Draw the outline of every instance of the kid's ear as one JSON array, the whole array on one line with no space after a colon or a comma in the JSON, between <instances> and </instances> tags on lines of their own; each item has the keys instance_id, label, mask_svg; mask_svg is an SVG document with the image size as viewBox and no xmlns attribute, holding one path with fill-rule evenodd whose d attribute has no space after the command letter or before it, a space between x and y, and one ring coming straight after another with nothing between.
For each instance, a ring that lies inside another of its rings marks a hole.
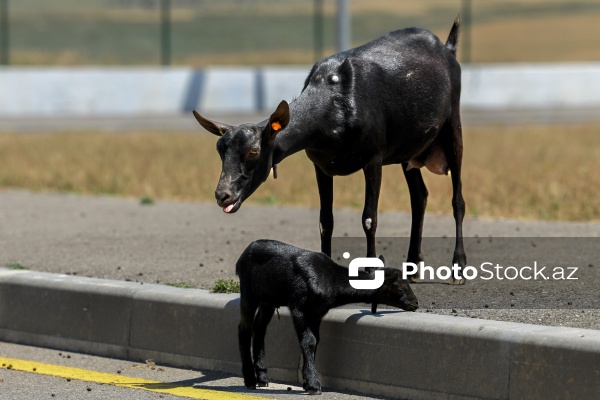
<instances>
[{"instance_id":1,"label":"kid's ear","mask_svg":"<svg viewBox=\"0 0 600 400\"><path fill-rule=\"evenodd\" d=\"M400 276L398 272L394 272L394 274L390 277L385 279L384 283L388 285L392 284L393 283L398 280Z\"/></svg>"},{"instance_id":2,"label":"kid's ear","mask_svg":"<svg viewBox=\"0 0 600 400\"><path fill-rule=\"evenodd\" d=\"M207 119L203 117L195 110L192 111L196 119L200 124L202 126L208 131L213 134L218 136L222 136L226 131L232 128L232 126L227 124L216 121L212 121Z\"/></svg>"},{"instance_id":3,"label":"kid's ear","mask_svg":"<svg viewBox=\"0 0 600 400\"><path fill-rule=\"evenodd\" d=\"M271 138L274 138L279 131L283 130L288 124L290 119L289 110L289 104L284 100L280 102L277 108L270 117L267 125L265 128L265 132L268 133Z\"/></svg>"}]
</instances>

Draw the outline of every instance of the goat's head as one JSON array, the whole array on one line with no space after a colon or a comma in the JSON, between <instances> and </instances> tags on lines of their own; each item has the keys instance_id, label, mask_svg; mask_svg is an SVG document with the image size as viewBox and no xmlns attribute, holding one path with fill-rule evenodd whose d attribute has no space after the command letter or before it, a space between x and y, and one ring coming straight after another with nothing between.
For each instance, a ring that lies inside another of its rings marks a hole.
<instances>
[{"instance_id":1,"label":"goat's head","mask_svg":"<svg viewBox=\"0 0 600 400\"><path fill-rule=\"evenodd\" d=\"M386 268L385 270L386 276L383 285L377 290L377 303L384 304L400 308L407 311L415 311L418 307L418 301L409 284L407 281L400 278L401 271L393 268Z\"/></svg>"},{"instance_id":2,"label":"goat's head","mask_svg":"<svg viewBox=\"0 0 600 400\"><path fill-rule=\"evenodd\" d=\"M268 177L273 164L272 158L275 145L275 136L289 124L289 107L287 101L282 101L266 123L252 124L245 124L234 126L206 119L194 110L194 115L199 123L208 131L220 137L217 142L217 149L222 161L222 170L215 194L218 205L227 213L234 213L239 209L243 201L251 195Z\"/></svg>"}]
</instances>

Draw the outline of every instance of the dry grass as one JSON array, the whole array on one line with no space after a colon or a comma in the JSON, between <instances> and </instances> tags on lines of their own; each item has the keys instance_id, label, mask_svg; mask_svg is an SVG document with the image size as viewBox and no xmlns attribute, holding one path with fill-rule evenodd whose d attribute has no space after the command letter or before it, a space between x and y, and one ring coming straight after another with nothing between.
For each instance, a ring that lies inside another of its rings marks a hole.
<instances>
[{"instance_id":1,"label":"dry grass","mask_svg":"<svg viewBox=\"0 0 600 400\"><path fill-rule=\"evenodd\" d=\"M600 56L600 47L595 44L596 39L600 34L600 11L583 15L545 16L541 18L516 18L508 20L491 21L474 25L472 32L472 51L475 61L496 62L552 62L586 60L598 60ZM459 47L459 60L462 54L463 49Z\"/></svg>"},{"instance_id":2,"label":"dry grass","mask_svg":"<svg viewBox=\"0 0 600 400\"><path fill-rule=\"evenodd\" d=\"M4 167L0 170L0 187L16 187L36 190L69 191L88 193L106 193L126 196L201 201L214 201L213 193L220 171L220 164L212 135L195 133L66 133L36 135L14 134L0 134L0 158ZM600 143L600 124L589 125L478 127L465 131L465 150L463 181L468 215L553 220L600 220L600 204L597 199L600 175L596 173ZM280 164L278 180L268 180L253 196L250 201L266 204L273 203L318 206L318 198L312 165L301 152ZM384 178L380 205L382 210L410 210L408 192L399 166L389 166L384 169ZM362 173L335 179L335 207L362 208L364 186ZM430 192L428 212L451 214L451 184L449 178L423 172Z\"/></svg>"}]
</instances>

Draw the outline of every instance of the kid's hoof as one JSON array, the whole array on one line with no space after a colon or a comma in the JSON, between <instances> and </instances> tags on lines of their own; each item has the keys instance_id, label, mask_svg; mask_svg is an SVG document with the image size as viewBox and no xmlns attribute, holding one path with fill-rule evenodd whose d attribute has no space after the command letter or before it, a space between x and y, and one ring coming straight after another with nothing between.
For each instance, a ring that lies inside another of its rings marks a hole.
<instances>
[{"instance_id":1,"label":"kid's hoof","mask_svg":"<svg viewBox=\"0 0 600 400\"><path fill-rule=\"evenodd\" d=\"M247 389L256 389L256 381L254 380L244 380L244 384Z\"/></svg>"},{"instance_id":2,"label":"kid's hoof","mask_svg":"<svg viewBox=\"0 0 600 400\"><path fill-rule=\"evenodd\" d=\"M261 372L257 372L256 379L257 387L268 387L269 385L269 378L266 372L267 371L259 371Z\"/></svg>"},{"instance_id":3,"label":"kid's hoof","mask_svg":"<svg viewBox=\"0 0 600 400\"><path fill-rule=\"evenodd\" d=\"M407 280L410 282L408 283L416 283L420 281L420 280L418 275L411 275L413 276L409 276Z\"/></svg>"},{"instance_id":4,"label":"kid's hoof","mask_svg":"<svg viewBox=\"0 0 600 400\"><path fill-rule=\"evenodd\" d=\"M321 393L321 387L320 382L317 382L316 385L311 385L305 382L303 384L303 389L310 395L320 395Z\"/></svg>"},{"instance_id":5,"label":"kid's hoof","mask_svg":"<svg viewBox=\"0 0 600 400\"><path fill-rule=\"evenodd\" d=\"M453 284L456 285L464 285L466 283L466 279L464 278L457 279L453 278Z\"/></svg>"}]
</instances>

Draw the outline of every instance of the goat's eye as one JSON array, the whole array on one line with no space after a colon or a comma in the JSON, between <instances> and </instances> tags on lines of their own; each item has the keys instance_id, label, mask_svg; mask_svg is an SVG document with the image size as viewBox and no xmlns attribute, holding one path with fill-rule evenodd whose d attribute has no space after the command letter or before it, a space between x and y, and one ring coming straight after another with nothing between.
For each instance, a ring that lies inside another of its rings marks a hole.
<instances>
[{"instance_id":1,"label":"goat's eye","mask_svg":"<svg viewBox=\"0 0 600 400\"><path fill-rule=\"evenodd\" d=\"M259 154L259 150L260 150L258 146L253 146L249 148L249 149L246 156L248 158L254 158Z\"/></svg>"}]
</instances>

